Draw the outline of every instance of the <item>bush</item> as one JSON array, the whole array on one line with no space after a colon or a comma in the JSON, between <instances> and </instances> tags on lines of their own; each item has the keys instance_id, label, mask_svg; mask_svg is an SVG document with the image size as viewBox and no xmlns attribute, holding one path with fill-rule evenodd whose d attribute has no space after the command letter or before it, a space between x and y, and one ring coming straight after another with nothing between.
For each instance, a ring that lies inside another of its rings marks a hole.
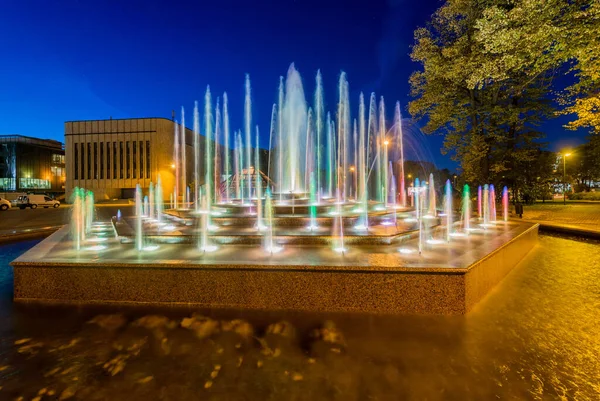
<instances>
[{"instance_id":1,"label":"bush","mask_svg":"<svg viewBox=\"0 0 600 401\"><path fill-rule=\"evenodd\" d=\"M596 201L600 201L600 192L578 192L580 193L567 194L569 200L581 200Z\"/></svg>"}]
</instances>

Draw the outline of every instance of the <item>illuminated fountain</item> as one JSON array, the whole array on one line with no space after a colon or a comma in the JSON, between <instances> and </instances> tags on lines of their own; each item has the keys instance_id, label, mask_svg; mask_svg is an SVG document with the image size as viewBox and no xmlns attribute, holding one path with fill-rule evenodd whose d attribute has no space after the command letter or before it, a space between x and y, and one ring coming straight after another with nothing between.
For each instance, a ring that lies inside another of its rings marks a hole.
<instances>
[{"instance_id":1,"label":"illuminated fountain","mask_svg":"<svg viewBox=\"0 0 600 401\"><path fill-rule=\"evenodd\" d=\"M453 187L448 179L443 188L437 188L433 175L416 177L408 189L405 185L404 143L400 105L396 103L389 123L384 100L371 93L367 105L364 93L357 96L358 115L353 116L347 74L340 73L336 101L326 102L321 73L316 72L314 96L307 96L299 72L292 63L285 78L280 78L275 104L268 108L271 115L269 129L262 131L270 146L268 160L261 157L259 128L253 115L250 75L244 78L242 129L231 128L227 93L213 103L210 87L206 88L202 117L198 103L193 104L193 154L188 176L185 157L186 135L184 109L173 133L173 178L166 176L145 188L138 185L135 192L135 211L106 222L94 222L94 196L81 188L74 191L70 236L60 231L49 240L57 243L45 256L46 263L86 264L87 268L106 267L106 281L97 281L98 291L112 301L175 302L238 307L336 310L405 311L436 313L464 313L485 291L472 295L462 285L469 279L466 272L480 261L530 228L511 222L495 225L495 197L493 185L477 188L477 220L472 220L469 185L462 187L462 216L453 210ZM128 278L120 272L126 271L148 285L112 285ZM163 183L175 184L167 189L170 207L164 211ZM503 190L503 216L507 219L507 190ZM85 245L104 237L102 248ZM437 290L442 280L451 290ZM487 285L490 281L480 280L475 285ZM135 289L152 295L133 294Z\"/></svg>"}]
</instances>

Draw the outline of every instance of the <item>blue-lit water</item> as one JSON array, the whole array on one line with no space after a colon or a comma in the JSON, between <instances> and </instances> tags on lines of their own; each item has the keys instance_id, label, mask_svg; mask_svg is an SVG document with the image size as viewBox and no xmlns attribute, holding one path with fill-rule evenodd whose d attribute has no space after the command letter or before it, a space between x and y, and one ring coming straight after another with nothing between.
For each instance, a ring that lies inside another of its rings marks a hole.
<instances>
[{"instance_id":1,"label":"blue-lit water","mask_svg":"<svg viewBox=\"0 0 600 401\"><path fill-rule=\"evenodd\" d=\"M37 242L32 241L0 246L0 399L33 399L41 390L44 394L74 394L73 399L98 400L189 400L200 399L223 400L418 400L559 399L600 400L600 244L550 236L540 236L539 244L516 269L467 316L373 316L233 311L203 311L215 318L243 318L253 324L256 338L261 338L266 326L283 318L288 320L298 329L295 339L267 345L252 338L247 342L220 334L201 341L177 324L194 309L176 309L97 307L44 307L37 305L14 305L12 301L12 274L8 263ZM325 320L332 319L345 336L345 348L322 352L309 337L309 330ZM122 312L128 323L116 330L104 330L84 323L96 314ZM150 330L132 326L132 320L149 313L164 315L175 323ZM19 339L29 339L22 344L14 344ZM119 363L123 363L123 370L113 368Z\"/></svg>"}]
</instances>

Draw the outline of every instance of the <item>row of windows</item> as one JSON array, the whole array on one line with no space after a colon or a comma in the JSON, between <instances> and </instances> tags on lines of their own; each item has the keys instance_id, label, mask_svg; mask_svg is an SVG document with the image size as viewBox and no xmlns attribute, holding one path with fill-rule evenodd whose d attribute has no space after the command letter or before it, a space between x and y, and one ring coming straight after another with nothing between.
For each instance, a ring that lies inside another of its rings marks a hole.
<instances>
[{"instance_id":1,"label":"row of windows","mask_svg":"<svg viewBox=\"0 0 600 401\"><path fill-rule=\"evenodd\" d=\"M143 179L150 179L150 141L121 141L117 142L74 143L74 179L122 179L126 178Z\"/></svg>"},{"instance_id":2,"label":"row of windows","mask_svg":"<svg viewBox=\"0 0 600 401\"><path fill-rule=\"evenodd\" d=\"M14 178L0 178L0 190L8 191L12 191L16 190L16 179Z\"/></svg>"},{"instance_id":3,"label":"row of windows","mask_svg":"<svg viewBox=\"0 0 600 401\"><path fill-rule=\"evenodd\" d=\"M33 178L19 178L19 188L22 189L50 189L51 185L50 180Z\"/></svg>"}]
</instances>

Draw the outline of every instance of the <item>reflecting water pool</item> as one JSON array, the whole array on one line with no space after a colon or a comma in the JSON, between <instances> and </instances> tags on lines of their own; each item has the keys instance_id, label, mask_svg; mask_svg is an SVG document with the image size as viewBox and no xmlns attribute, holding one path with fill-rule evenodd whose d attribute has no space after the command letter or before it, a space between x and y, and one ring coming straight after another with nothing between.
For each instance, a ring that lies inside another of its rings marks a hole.
<instances>
[{"instance_id":1,"label":"reflecting water pool","mask_svg":"<svg viewBox=\"0 0 600 401\"><path fill-rule=\"evenodd\" d=\"M540 235L539 244L468 316L368 316L364 315L206 310L194 308L165 308L101 306L51 306L12 304L12 275L9 262L38 242L32 241L0 246L0 399L22 399L139 400L371 400L560 399L597 400L600 396L600 323L600 246L596 243Z\"/></svg>"}]
</instances>

